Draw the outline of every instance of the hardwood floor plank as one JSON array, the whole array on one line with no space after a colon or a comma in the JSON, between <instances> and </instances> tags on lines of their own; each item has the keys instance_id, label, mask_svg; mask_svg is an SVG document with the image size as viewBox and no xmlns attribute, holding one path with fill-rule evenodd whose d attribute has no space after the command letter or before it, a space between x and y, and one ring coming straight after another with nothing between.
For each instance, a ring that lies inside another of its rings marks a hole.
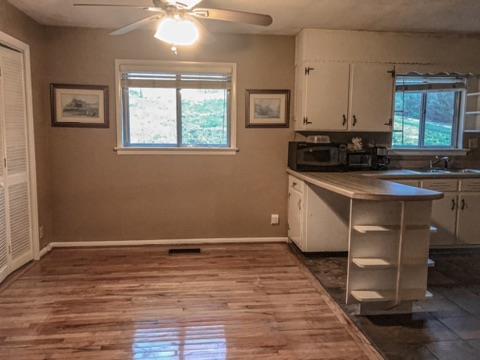
<instances>
[{"instance_id":1,"label":"hardwood floor plank","mask_svg":"<svg viewBox=\"0 0 480 360\"><path fill-rule=\"evenodd\" d=\"M0 359L18 360L55 359L83 360L88 359L130 359L134 360L153 359L359 359L379 358L377 354L331 302L323 289L290 252L286 244L257 244L233 245L202 245L202 254L169 256L167 246L107 248L85 248L55 249L39 262L33 264L7 286L0 286Z\"/></svg>"}]
</instances>

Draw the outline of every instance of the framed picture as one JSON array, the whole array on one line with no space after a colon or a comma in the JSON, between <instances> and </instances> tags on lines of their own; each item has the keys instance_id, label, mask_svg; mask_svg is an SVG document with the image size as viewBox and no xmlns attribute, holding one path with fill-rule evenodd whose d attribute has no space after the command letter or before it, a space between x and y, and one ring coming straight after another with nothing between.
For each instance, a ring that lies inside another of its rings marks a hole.
<instances>
[{"instance_id":1,"label":"framed picture","mask_svg":"<svg viewBox=\"0 0 480 360\"><path fill-rule=\"evenodd\" d=\"M265 128L270 127L289 127L290 107L290 90L247 90L246 97L246 127L261 127Z\"/></svg>"},{"instance_id":2,"label":"framed picture","mask_svg":"<svg viewBox=\"0 0 480 360\"><path fill-rule=\"evenodd\" d=\"M105 128L109 128L108 103L108 86L86 85L50 84L52 126L61 127L78 127Z\"/></svg>"}]
</instances>

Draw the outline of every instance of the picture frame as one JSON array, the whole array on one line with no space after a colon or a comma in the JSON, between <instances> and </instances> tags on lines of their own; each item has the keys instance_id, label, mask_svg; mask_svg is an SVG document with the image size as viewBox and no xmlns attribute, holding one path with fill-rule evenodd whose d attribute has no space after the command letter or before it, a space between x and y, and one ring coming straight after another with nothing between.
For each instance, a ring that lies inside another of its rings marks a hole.
<instances>
[{"instance_id":1,"label":"picture frame","mask_svg":"<svg viewBox=\"0 0 480 360\"><path fill-rule=\"evenodd\" d=\"M262 90L248 89L246 92L246 128L289 128L290 112L290 90L283 89L281 90Z\"/></svg>"},{"instance_id":2,"label":"picture frame","mask_svg":"<svg viewBox=\"0 0 480 360\"><path fill-rule=\"evenodd\" d=\"M108 86L98 85L59 84L58 84L50 83L51 117L52 127L68 127L91 128L109 128L109 99Z\"/></svg>"}]
</instances>

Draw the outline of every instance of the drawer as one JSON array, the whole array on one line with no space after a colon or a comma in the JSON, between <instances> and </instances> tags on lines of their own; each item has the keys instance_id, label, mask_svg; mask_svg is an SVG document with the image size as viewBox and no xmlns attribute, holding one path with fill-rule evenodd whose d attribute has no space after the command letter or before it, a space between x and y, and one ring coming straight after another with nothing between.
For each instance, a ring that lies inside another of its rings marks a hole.
<instances>
[{"instance_id":1,"label":"drawer","mask_svg":"<svg viewBox=\"0 0 480 360\"><path fill-rule=\"evenodd\" d=\"M392 180L393 182L405 185L416 187L420 187L420 181L418 180Z\"/></svg>"},{"instance_id":2,"label":"drawer","mask_svg":"<svg viewBox=\"0 0 480 360\"><path fill-rule=\"evenodd\" d=\"M474 179L467 179L461 180L460 185L460 190L464 192L480 192L480 179L476 179L478 178Z\"/></svg>"},{"instance_id":3,"label":"drawer","mask_svg":"<svg viewBox=\"0 0 480 360\"><path fill-rule=\"evenodd\" d=\"M302 193L304 192L304 185L305 187L304 181L301 180L293 176L289 176L289 190L292 189Z\"/></svg>"},{"instance_id":4,"label":"drawer","mask_svg":"<svg viewBox=\"0 0 480 360\"><path fill-rule=\"evenodd\" d=\"M429 179L427 180L423 180L422 182L422 186L423 188L437 191L446 192L454 192L458 190L458 180L454 179Z\"/></svg>"}]
</instances>

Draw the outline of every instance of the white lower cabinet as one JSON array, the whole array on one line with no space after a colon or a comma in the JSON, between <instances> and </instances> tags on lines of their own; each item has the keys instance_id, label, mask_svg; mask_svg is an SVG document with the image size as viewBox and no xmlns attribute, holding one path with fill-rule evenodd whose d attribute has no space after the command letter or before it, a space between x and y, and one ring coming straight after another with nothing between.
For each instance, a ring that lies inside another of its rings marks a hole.
<instances>
[{"instance_id":1,"label":"white lower cabinet","mask_svg":"<svg viewBox=\"0 0 480 360\"><path fill-rule=\"evenodd\" d=\"M480 193L461 193L459 196L459 202L457 236L458 242L464 244L480 244Z\"/></svg>"},{"instance_id":2,"label":"white lower cabinet","mask_svg":"<svg viewBox=\"0 0 480 360\"><path fill-rule=\"evenodd\" d=\"M292 241L304 252L335 252L348 250L348 234L349 200L346 198L315 186L311 186L300 180L292 176L289 177L288 208L288 237Z\"/></svg>"},{"instance_id":3,"label":"white lower cabinet","mask_svg":"<svg viewBox=\"0 0 480 360\"><path fill-rule=\"evenodd\" d=\"M303 230L303 223L302 225L303 217L303 194L291 188L290 187L288 195L288 237L301 249L305 248L304 237L302 236Z\"/></svg>"},{"instance_id":4,"label":"white lower cabinet","mask_svg":"<svg viewBox=\"0 0 480 360\"><path fill-rule=\"evenodd\" d=\"M432 224L437 230L432 233L430 245L437 246L480 245L480 179L476 178L468 179L440 179L408 180L393 180L396 182L413 186L419 186L432 190L444 192L444 198L442 199L433 201L432 210Z\"/></svg>"},{"instance_id":5,"label":"white lower cabinet","mask_svg":"<svg viewBox=\"0 0 480 360\"><path fill-rule=\"evenodd\" d=\"M436 229L436 231L432 233L431 240L431 245L443 245L454 244L456 240L457 205L458 197L458 193L444 193L444 198L433 202L432 209L432 224Z\"/></svg>"}]
</instances>

